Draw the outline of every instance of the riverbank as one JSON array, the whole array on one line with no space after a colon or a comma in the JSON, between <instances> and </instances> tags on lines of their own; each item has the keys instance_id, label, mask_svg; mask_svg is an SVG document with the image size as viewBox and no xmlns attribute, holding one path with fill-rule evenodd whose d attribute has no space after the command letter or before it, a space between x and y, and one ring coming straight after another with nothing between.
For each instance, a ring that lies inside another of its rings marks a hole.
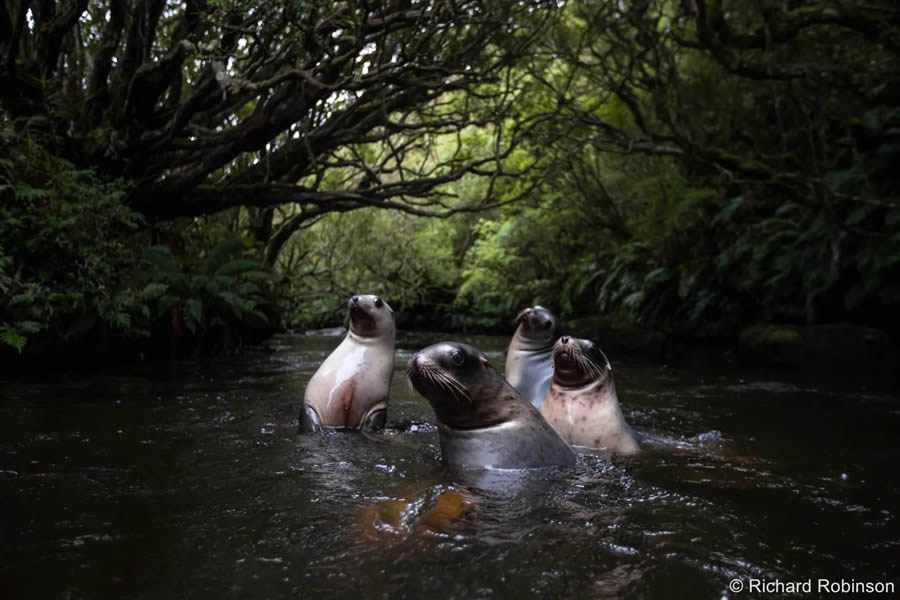
<instances>
[{"instance_id":1,"label":"riverbank","mask_svg":"<svg viewBox=\"0 0 900 600\"><path fill-rule=\"evenodd\" d=\"M735 339L705 339L689 338L641 328L620 320L600 316L563 321L563 332L572 336L595 339L613 360L637 359L689 369L721 367L763 366L810 373L826 370L847 373L855 372L876 374L880 380L897 380L900 363L897 343L885 332L869 327L843 323L806 326L763 324L747 327ZM8 348L0 349L0 374L7 375L99 367L146 362L177 362L181 360L239 354L247 348L255 348L276 334L343 335L345 330L338 323L331 327L307 331L284 328L235 332L228 330L200 339L190 336L173 339L110 340L68 348L44 346L19 354ZM400 329L397 333L431 334L434 338L479 335L512 335L513 328L483 327L451 328L449 323L417 323Z\"/></svg>"},{"instance_id":2,"label":"riverbank","mask_svg":"<svg viewBox=\"0 0 900 600\"><path fill-rule=\"evenodd\" d=\"M568 321L565 326L574 336L594 338L606 351L689 368L694 365L723 363L765 365L789 370L812 371L823 370L877 372L894 377L900 368L898 345L886 332L870 327L846 323L821 324L805 326L798 325L758 324L745 328L736 339L694 339L641 328L606 317L593 317Z\"/></svg>"}]
</instances>

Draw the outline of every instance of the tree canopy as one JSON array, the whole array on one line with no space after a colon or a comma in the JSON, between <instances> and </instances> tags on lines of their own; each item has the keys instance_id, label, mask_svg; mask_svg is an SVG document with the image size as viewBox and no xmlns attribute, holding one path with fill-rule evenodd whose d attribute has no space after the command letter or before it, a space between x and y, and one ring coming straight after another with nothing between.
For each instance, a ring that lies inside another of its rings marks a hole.
<instances>
[{"instance_id":1,"label":"tree canopy","mask_svg":"<svg viewBox=\"0 0 900 600\"><path fill-rule=\"evenodd\" d=\"M395 0L374 1L112 0L108 2L20 0L0 12L0 88L3 151L0 218L0 284L11 300L0 306L0 326L20 348L27 333L64 328L59 319L88 310L113 328L149 330L163 322L194 329L276 319L275 303L289 326L334 322L347 293L378 292L423 324L492 326L503 323L523 305L540 301L569 317L605 313L675 334L732 337L750 322L848 320L886 326L900 295L900 214L896 169L900 156L900 11L894 2L702 0L559 1ZM77 295L58 295L49 277L65 267L36 268L56 247L26 241L60 239L66 257L96 265L97 286L76 284ZM65 233L67 227L96 227L104 243ZM257 275L267 269L274 275L263 291Z\"/></svg>"},{"instance_id":2,"label":"tree canopy","mask_svg":"<svg viewBox=\"0 0 900 600\"><path fill-rule=\"evenodd\" d=\"M305 220L323 212L377 204L427 215L447 210L436 188L469 172L509 177L501 162L529 128L529 122L508 123L503 119L522 91L510 68L529 50L549 13L539 0L515 3L418 1L340 2L200 0L177 3L160 0L115 0L92 3L76 0L61 2L20 2L0 14L2 104L12 119L42 119L59 138L58 152L76 165L134 181L128 204L151 220L208 214L237 206L301 205ZM473 127L492 128L493 140L487 151L475 152L460 145L439 162L427 161L436 138ZM339 183L327 174L337 166L341 171Z\"/></svg>"}]
</instances>

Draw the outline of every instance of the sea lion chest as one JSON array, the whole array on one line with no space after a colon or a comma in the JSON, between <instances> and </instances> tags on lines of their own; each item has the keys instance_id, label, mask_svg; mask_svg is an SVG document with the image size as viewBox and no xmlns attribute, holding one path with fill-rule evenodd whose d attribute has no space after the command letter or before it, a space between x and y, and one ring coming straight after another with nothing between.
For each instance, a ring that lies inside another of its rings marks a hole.
<instances>
[{"instance_id":1,"label":"sea lion chest","mask_svg":"<svg viewBox=\"0 0 900 600\"><path fill-rule=\"evenodd\" d=\"M443 461L449 466L460 468L485 468L518 469L574 464L575 456L573 451L538 414L534 419L518 419L487 427L464 430L453 429L439 423L439 436Z\"/></svg>"},{"instance_id":2,"label":"sea lion chest","mask_svg":"<svg viewBox=\"0 0 900 600\"><path fill-rule=\"evenodd\" d=\"M635 452L639 449L635 435L625 420L618 402L614 386L608 382L595 383L579 388L566 388L555 383L551 385L540 411L546 420L559 434L570 445L594 448L606 448L619 453L628 453Z\"/></svg>"},{"instance_id":3,"label":"sea lion chest","mask_svg":"<svg viewBox=\"0 0 900 600\"><path fill-rule=\"evenodd\" d=\"M529 350L510 348L507 358L505 369L505 378L519 393L535 407L540 407L549 389L553 375L553 369L552 348L543 350Z\"/></svg>"},{"instance_id":4,"label":"sea lion chest","mask_svg":"<svg viewBox=\"0 0 900 600\"><path fill-rule=\"evenodd\" d=\"M325 426L358 428L364 418L374 406L387 401L393 369L393 348L381 343L360 343L348 336L326 359L309 381L304 393L304 403L315 408Z\"/></svg>"}]
</instances>

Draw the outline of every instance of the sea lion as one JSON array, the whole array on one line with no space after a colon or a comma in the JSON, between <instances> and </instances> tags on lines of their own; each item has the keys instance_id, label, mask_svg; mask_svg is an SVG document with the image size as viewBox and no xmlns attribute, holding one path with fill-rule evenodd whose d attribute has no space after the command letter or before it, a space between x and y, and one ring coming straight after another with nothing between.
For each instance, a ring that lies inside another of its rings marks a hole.
<instances>
[{"instance_id":1,"label":"sea lion","mask_svg":"<svg viewBox=\"0 0 900 600\"><path fill-rule=\"evenodd\" d=\"M312 377L305 388L303 409L300 416L300 425L302 431L317 431L323 428L363 429L369 431L383 429L386 419L386 411L393 371L395 336L393 309L385 302L375 295L355 295L348 301L349 331L337 348L329 355Z\"/></svg>"},{"instance_id":2,"label":"sea lion","mask_svg":"<svg viewBox=\"0 0 900 600\"><path fill-rule=\"evenodd\" d=\"M555 342L559 336L559 322L556 316L547 309L539 306L523 309L516 317L517 328L509 345L505 367L505 378L523 397L537 407L541 405L549 388L553 373L552 349Z\"/></svg>"},{"instance_id":3,"label":"sea lion","mask_svg":"<svg viewBox=\"0 0 900 600\"><path fill-rule=\"evenodd\" d=\"M408 362L407 374L410 382L431 404L437 418L442 460L446 466L465 469L481 468L519 469L574 464L575 453L547 423L536 409L499 375L485 355L472 346L459 343L444 342L432 345L414 354Z\"/></svg>"},{"instance_id":4,"label":"sea lion","mask_svg":"<svg viewBox=\"0 0 900 600\"><path fill-rule=\"evenodd\" d=\"M566 442L573 445L594 448L605 448L617 454L630 454L640 451L635 433L625 421L618 402L611 365L600 348L591 341L563 336L553 347L554 373L551 385L540 412Z\"/></svg>"}]
</instances>

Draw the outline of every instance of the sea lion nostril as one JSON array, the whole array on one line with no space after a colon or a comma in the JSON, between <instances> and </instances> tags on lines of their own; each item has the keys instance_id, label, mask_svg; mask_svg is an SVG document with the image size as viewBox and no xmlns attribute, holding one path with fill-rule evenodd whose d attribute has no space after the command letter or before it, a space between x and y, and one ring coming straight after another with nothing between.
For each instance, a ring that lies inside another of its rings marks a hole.
<instances>
[{"instance_id":1,"label":"sea lion nostril","mask_svg":"<svg viewBox=\"0 0 900 600\"><path fill-rule=\"evenodd\" d=\"M359 300L359 296L354 295L351 300L355 304L357 304Z\"/></svg>"},{"instance_id":2,"label":"sea lion nostril","mask_svg":"<svg viewBox=\"0 0 900 600\"><path fill-rule=\"evenodd\" d=\"M568 336L564 336L560 338L560 340L563 344L567 344L569 342L569 338Z\"/></svg>"}]
</instances>

